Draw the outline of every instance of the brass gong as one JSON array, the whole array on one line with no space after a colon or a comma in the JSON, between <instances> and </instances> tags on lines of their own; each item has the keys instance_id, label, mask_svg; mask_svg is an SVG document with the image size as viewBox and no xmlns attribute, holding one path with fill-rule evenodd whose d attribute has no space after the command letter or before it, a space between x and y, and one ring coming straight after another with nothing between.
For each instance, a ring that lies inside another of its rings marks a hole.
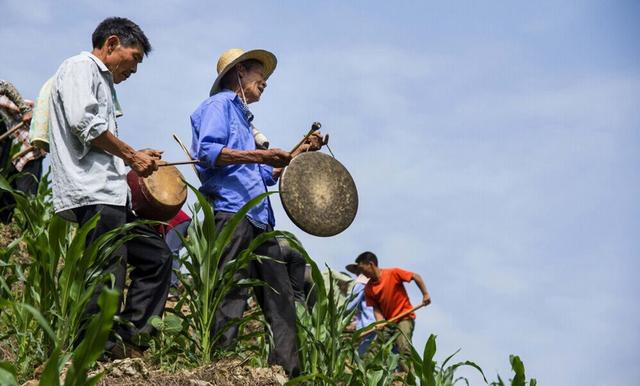
<instances>
[{"instance_id":1,"label":"brass gong","mask_svg":"<svg viewBox=\"0 0 640 386\"><path fill-rule=\"evenodd\" d=\"M358 196L355 184L350 174L344 166L334 158L321 152L308 152L296 156L286 168L280 179L279 186L281 202L287 214L294 224L306 232L315 236L326 237L338 234L345 230L354 220L358 205Z\"/></svg>"}]
</instances>

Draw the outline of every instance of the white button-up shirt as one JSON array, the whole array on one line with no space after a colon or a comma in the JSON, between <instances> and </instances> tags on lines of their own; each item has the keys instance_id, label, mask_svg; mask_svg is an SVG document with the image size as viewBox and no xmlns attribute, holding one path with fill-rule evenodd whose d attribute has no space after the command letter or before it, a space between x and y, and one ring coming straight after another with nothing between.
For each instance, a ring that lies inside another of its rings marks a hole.
<instances>
[{"instance_id":1,"label":"white button-up shirt","mask_svg":"<svg viewBox=\"0 0 640 386\"><path fill-rule=\"evenodd\" d=\"M64 61L54 76L49 103L50 117L50 130L49 134L52 177L53 203L55 212L69 220L76 221L71 209L87 205L106 204L125 206L127 199L126 169L123 160L91 145L91 141L108 130L117 137L116 115L119 111L112 75L105 65L100 59L88 52L83 52Z\"/></svg>"}]
</instances>

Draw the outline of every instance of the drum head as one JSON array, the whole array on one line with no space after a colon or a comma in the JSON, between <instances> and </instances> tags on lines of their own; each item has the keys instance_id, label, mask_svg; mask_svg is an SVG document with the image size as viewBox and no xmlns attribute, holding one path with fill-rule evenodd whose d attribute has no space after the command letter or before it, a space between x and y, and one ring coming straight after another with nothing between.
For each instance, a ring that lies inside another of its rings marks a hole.
<instances>
[{"instance_id":1,"label":"drum head","mask_svg":"<svg viewBox=\"0 0 640 386\"><path fill-rule=\"evenodd\" d=\"M183 176L175 166L165 166L160 168L148 177L143 180L147 191L157 203L170 207L181 207L186 200L187 196L187 187L183 180Z\"/></svg>"},{"instance_id":2,"label":"drum head","mask_svg":"<svg viewBox=\"0 0 640 386\"><path fill-rule=\"evenodd\" d=\"M289 218L300 228L307 233L317 236L326 237L335 235L343 231L351 224L355 217L358 205L358 198L356 186L351 176L345 167L334 158L326 154L318 152L310 152L301 154L294 158L286 169L280 179L279 187L282 204Z\"/></svg>"}]
</instances>

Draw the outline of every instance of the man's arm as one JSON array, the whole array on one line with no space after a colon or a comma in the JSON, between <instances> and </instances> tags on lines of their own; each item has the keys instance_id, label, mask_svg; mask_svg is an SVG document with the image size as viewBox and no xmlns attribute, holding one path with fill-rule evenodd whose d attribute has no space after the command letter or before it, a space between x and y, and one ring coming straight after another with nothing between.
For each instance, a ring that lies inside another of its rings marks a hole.
<instances>
[{"instance_id":1,"label":"man's arm","mask_svg":"<svg viewBox=\"0 0 640 386\"><path fill-rule=\"evenodd\" d=\"M241 150L224 147L220 152L216 160L215 165L220 166L235 164L240 164L255 163L271 165L275 168L280 168L288 165L291 159L291 155L287 152L281 149L253 150Z\"/></svg>"},{"instance_id":2,"label":"man's arm","mask_svg":"<svg viewBox=\"0 0 640 386\"><path fill-rule=\"evenodd\" d=\"M420 290L422 292L423 296L422 304L427 305L431 304L431 299L426 287L426 286L422 278L419 274L413 272L412 276L412 280L416 282L416 284Z\"/></svg>"},{"instance_id":3,"label":"man's arm","mask_svg":"<svg viewBox=\"0 0 640 386\"><path fill-rule=\"evenodd\" d=\"M91 143L94 147L105 151L124 160L127 165L129 165L139 176L146 177L153 173L158 167L155 160L160 159L161 152L149 149L140 151L136 151L109 131L105 131L94 139Z\"/></svg>"}]
</instances>

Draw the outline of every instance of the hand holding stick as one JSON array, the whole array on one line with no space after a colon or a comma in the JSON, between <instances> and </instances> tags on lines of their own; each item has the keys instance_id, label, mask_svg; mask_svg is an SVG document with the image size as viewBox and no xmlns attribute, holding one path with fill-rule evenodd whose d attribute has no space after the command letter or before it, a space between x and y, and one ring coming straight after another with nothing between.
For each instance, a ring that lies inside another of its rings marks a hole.
<instances>
[{"instance_id":1,"label":"hand holding stick","mask_svg":"<svg viewBox=\"0 0 640 386\"><path fill-rule=\"evenodd\" d=\"M314 132L318 131L321 127L321 126L320 122L314 122L311 127L309 131L299 143L294 146L290 153L292 153L308 140L308 139Z\"/></svg>"},{"instance_id":2,"label":"hand holding stick","mask_svg":"<svg viewBox=\"0 0 640 386\"><path fill-rule=\"evenodd\" d=\"M7 138L7 137L15 132L23 126L25 122L21 122L16 125L1 135L0 136L0 142Z\"/></svg>"},{"instance_id":3,"label":"hand holding stick","mask_svg":"<svg viewBox=\"0 0 640 386\"><path fill-rule=\"evenodd\" d=\"M377 324L372 328L367 331L361 333L357 338L361 338L368 335L373 332L376 331L376 328L380 328L389 324L393 323L402 318L410 314L427 305L426 303L421 303L421 304L396 316L388 320L381 323Z\"/></svg>"},{"instance_id":4,"label":"hand holding stick","mask_svg":"<svg viewBox=\"0 0 640 386\"><path fill-rule=\"evenodd\" d=\"M191 161L186 161L167 163L162 163L158 164L158 167L169 166L181 165L185 165L189 164L194 165L199 163L199 161L195 160L189 160Z\"/></svg>"}]
</instances>

